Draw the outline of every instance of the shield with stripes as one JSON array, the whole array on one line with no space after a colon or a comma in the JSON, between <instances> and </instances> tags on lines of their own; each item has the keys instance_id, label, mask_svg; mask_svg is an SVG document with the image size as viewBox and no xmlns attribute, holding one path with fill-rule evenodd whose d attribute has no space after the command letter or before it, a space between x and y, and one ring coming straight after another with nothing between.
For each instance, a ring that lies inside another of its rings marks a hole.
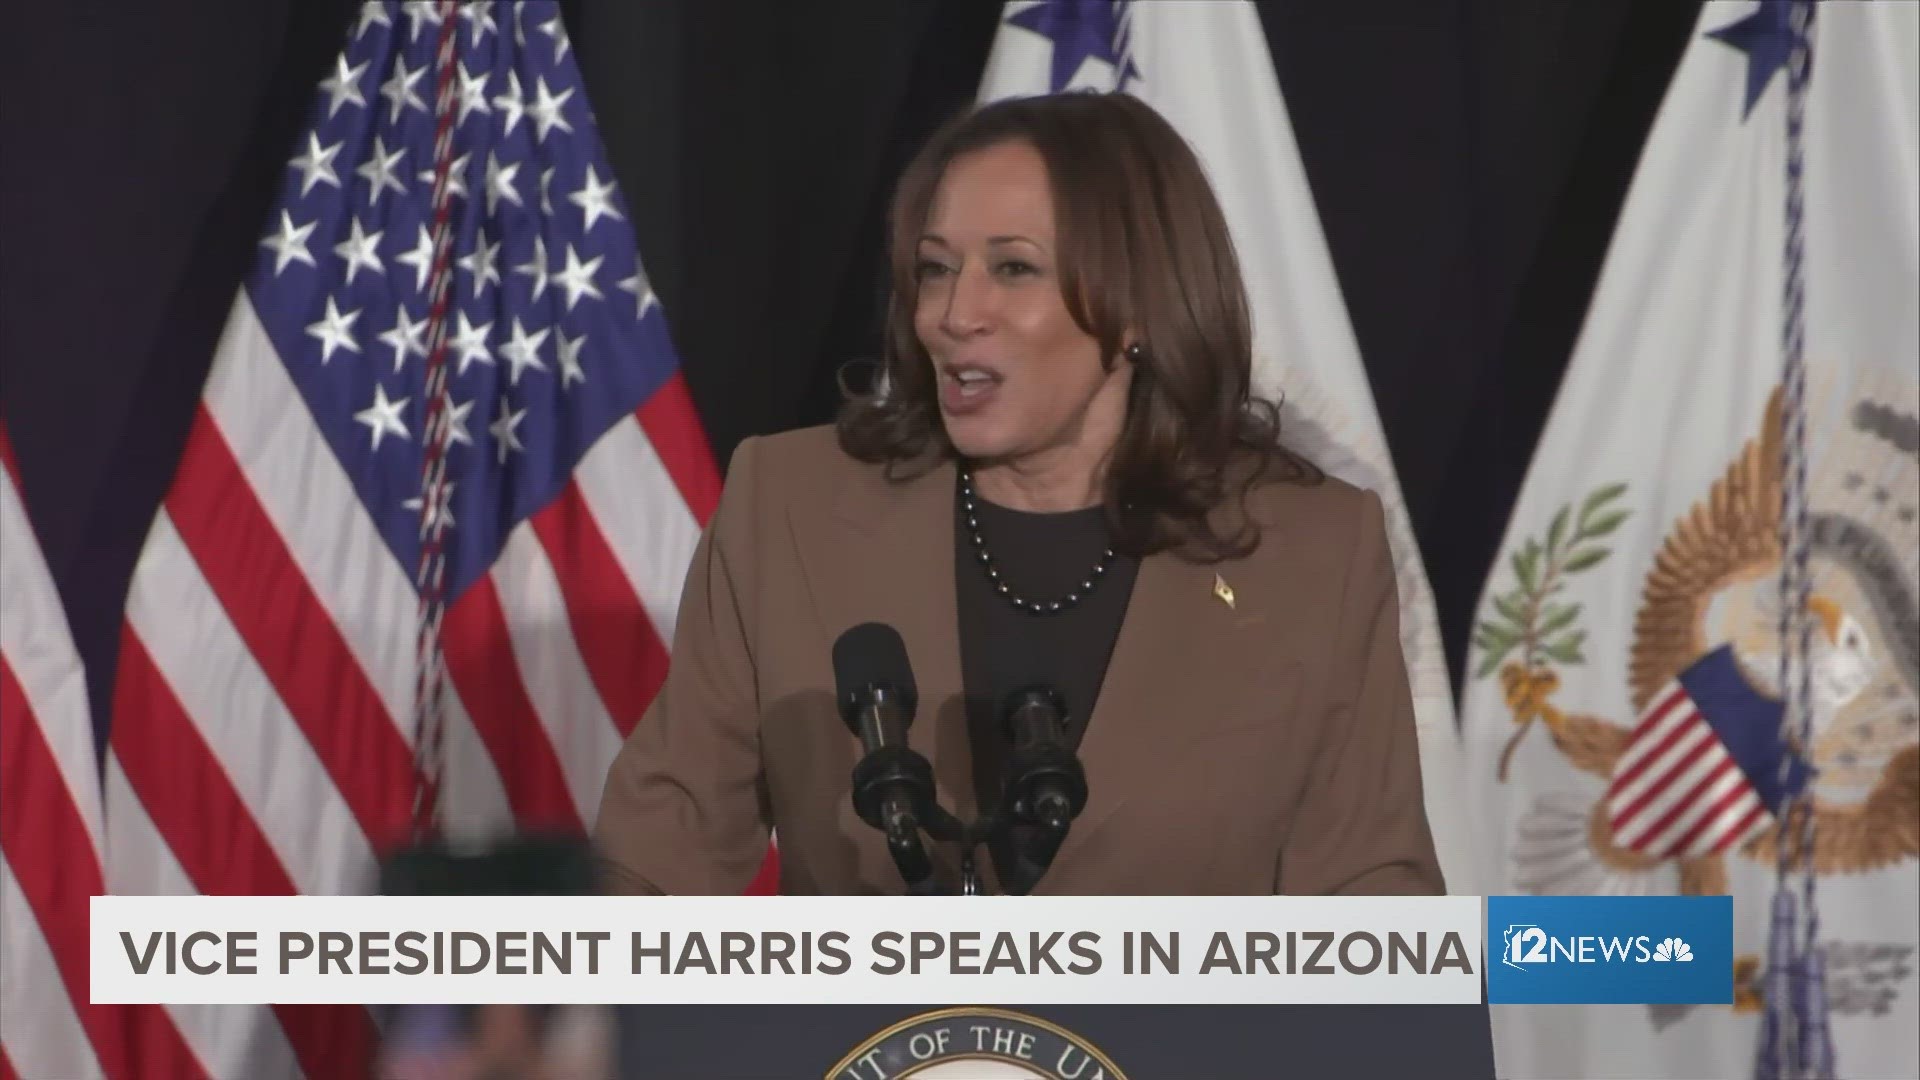
<instances>
[{"instance_id":1,"label":"shield with stripes","mask_svg":"<svg viewBox=\"0 0 1920 1080\"><path fill-rule=\"evenodd\" d=\"M1615 765L1605 800L1616 845L1657 859L1694 858L1724 852L1772 823L1784 801L1803 785L1810 770L1803 756L1787 753L1778 736L1782 707L1778 699L1760 693L1743 673L1731 647L1723 644L1689 667L1660 691L1639 719Z\"/></svg>"}]
</instances>

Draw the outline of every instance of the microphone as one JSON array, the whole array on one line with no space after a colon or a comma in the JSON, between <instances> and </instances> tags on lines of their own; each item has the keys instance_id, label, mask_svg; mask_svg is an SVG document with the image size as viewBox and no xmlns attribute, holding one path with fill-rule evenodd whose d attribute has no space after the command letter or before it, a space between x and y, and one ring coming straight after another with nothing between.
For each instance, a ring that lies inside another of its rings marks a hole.
<instances>
[{"instance_id":1,"label":"microphone","mask_svg":"<svg viewBox=\"0 0 1920 1080\"><path fill-rule=\"evenodd\" d=\"M1002 720L1010 747L1004 798L1016 816L1030 820L1055 835L1063 836L1072 821L1083 809L1089 795L1083 767L1066 742L1066 709L1063 699L1052 687L1042 684L1030 684L1006 696Z\"/></svg>"},{"instance_id":2,"label":"microphone","mask_svg":"<svg viewBox=\"0 0 1920 1080\"><path fill-rule=\"evenodd\" d=\"M833 645L833 663L840 716L861 744L864 755L853 771L853 803L860 817L870 826L886 832L897 859L907 858L916 870L925 853L914 854L919 842L914 833L929 819L934 801L932 766L908 745L907 732L917 708L917 693L904 643L895 628L881 623L863 623L844 632ZM906 863L902 871L914 880Z\"/></svg>"}]
</instances>

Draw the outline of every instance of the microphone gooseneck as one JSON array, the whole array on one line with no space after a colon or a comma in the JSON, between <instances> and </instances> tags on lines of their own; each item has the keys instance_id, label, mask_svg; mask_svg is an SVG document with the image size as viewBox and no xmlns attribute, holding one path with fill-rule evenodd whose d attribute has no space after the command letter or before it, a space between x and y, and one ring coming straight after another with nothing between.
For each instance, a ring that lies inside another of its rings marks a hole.
<instances>
[{"instance_id":1,"label":"microphone gooseneck","mask_svg":"<svg viewBox=\"0 0 1920 1080\"><path fill-rule=\"evenodd\" d=\"M867 622L849 629L836 640L832 653L840 715L863 749L863 756L852 772L852 800L857 813L867 825L885 832L890 853L911 891L925 891L933 869L918 831L936 816L932 766L908 744L907 734L917 707L917 693L903 641L891 626Z\"/></svg>"},{"instance_id":2,"label":"microphone gooseneck","mask_svg":"<svg viewBox=\"0 0 1920 1080\"><path fill-rule=\"evenodd\" d=\"M1032 684L1008 694L1003 711L1005 734L1009 743L1004 800L1016 817L1035 826L1061 840L1074 819L1084 808L1088 795L1084 769L1068 743L1066 732L1067 711L1060 694L1048 685Z\"/></svg>"}]
</instances>

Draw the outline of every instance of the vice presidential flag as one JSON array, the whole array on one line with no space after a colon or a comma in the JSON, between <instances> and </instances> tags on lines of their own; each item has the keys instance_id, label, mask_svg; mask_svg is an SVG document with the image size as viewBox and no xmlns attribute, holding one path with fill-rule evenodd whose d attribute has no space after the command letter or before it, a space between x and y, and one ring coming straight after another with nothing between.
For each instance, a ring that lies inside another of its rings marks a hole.
<instances>
[{"instance_id":1,"label":"vice presidential flag","mask_svg":"<svg viewBox=\"0 0 1920 1080\"><path fill-rule=\"evenodd\" d=\"M1482 599L1463 709L1477 821L1487 837L1484 892L1732 895L1735 921L1734 1002L1699 1007L1500 1007L1494 1015L1501 1071L1511 1076L1753 1076L1770 975L1769 930L1782 806L1798 792L1812 805L1813 846L1789 845L1788 869L1812 872L1837 1076L1920 1076L1920 861L1920 327L1914 297L1920 289L1920 7L1902 3L1800 5L1734 0L1706 4L1644 148L1583 329ZM1809 629L1807 711L1786 710L1780 672L1783 617ZM1808 536L1806 600L1781 593L1789 519ZM1808 81L1796 96L1791 78L1795 9L1812 12ZM1790 744L1778 737L1783 710L1797 722ZM1786 365L1798 351L1804 394Z\"/></svg>"},{"instance_id":2,"label":"vice presidential flag","mask_svg":"<svg viewBox=\"0 0 1920 1080\"><path fill-rule=\"evenodd\" d=\"M1130 0L1043 0L1006 5L980 92L983 100L1063 90L1119 91L1135 95L1164 116L1194 148L1222 204L1247 286L1255 330L1255 391L1282 404L1283 433L1289 444L1337 477L1378 493L1385 509L1398 582L1401 636L1419 729L1427 809L1443 871L1456 892L1473 864L1458 798L1459 737L1434 602L1297 148L1256 9L1244 2L1135 3Z\"/></svg>"},{"instance_id":3,"label":"vice presidential flag","mask_svg":"<svg viewBox=\"0 0 1920 1080\"><path fill-rule=\"evenodd\" d=\"M427 821L457 840L531 829L581 836L590 827L610 760L664 678L680 586L719 484L596 128L557 3L364 4L296 142L249 275L237 295L174 482L143 549L128 598L106 774L107 884L114 893L325 894L368 891L380 856ZM131 1051L136 1075L263 1077L364 1075L374 1028L362 1008L170 1009L191 1061L166 1064Z\"/></svg>"}]
</instances>

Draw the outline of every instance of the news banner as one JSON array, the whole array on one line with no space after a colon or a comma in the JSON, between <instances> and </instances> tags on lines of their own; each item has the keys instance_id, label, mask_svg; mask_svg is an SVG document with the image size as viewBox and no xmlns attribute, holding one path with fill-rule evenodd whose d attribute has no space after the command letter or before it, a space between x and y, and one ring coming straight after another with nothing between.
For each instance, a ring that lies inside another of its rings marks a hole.
<instances>
[{"instance_id":1,"label":"news banner","mask_svg":"<svg viewBox=\"0 0 1920 1080\"><path fill-rule=\"evenodd\" d=\"M1280 1005L1291 1004L1725 1004L1733 999L1732 897L878 897L551 897L273 896L105 896L90 898L91 1000L104 1004L948 1004Z\"/></svg>"}]
</instances>

